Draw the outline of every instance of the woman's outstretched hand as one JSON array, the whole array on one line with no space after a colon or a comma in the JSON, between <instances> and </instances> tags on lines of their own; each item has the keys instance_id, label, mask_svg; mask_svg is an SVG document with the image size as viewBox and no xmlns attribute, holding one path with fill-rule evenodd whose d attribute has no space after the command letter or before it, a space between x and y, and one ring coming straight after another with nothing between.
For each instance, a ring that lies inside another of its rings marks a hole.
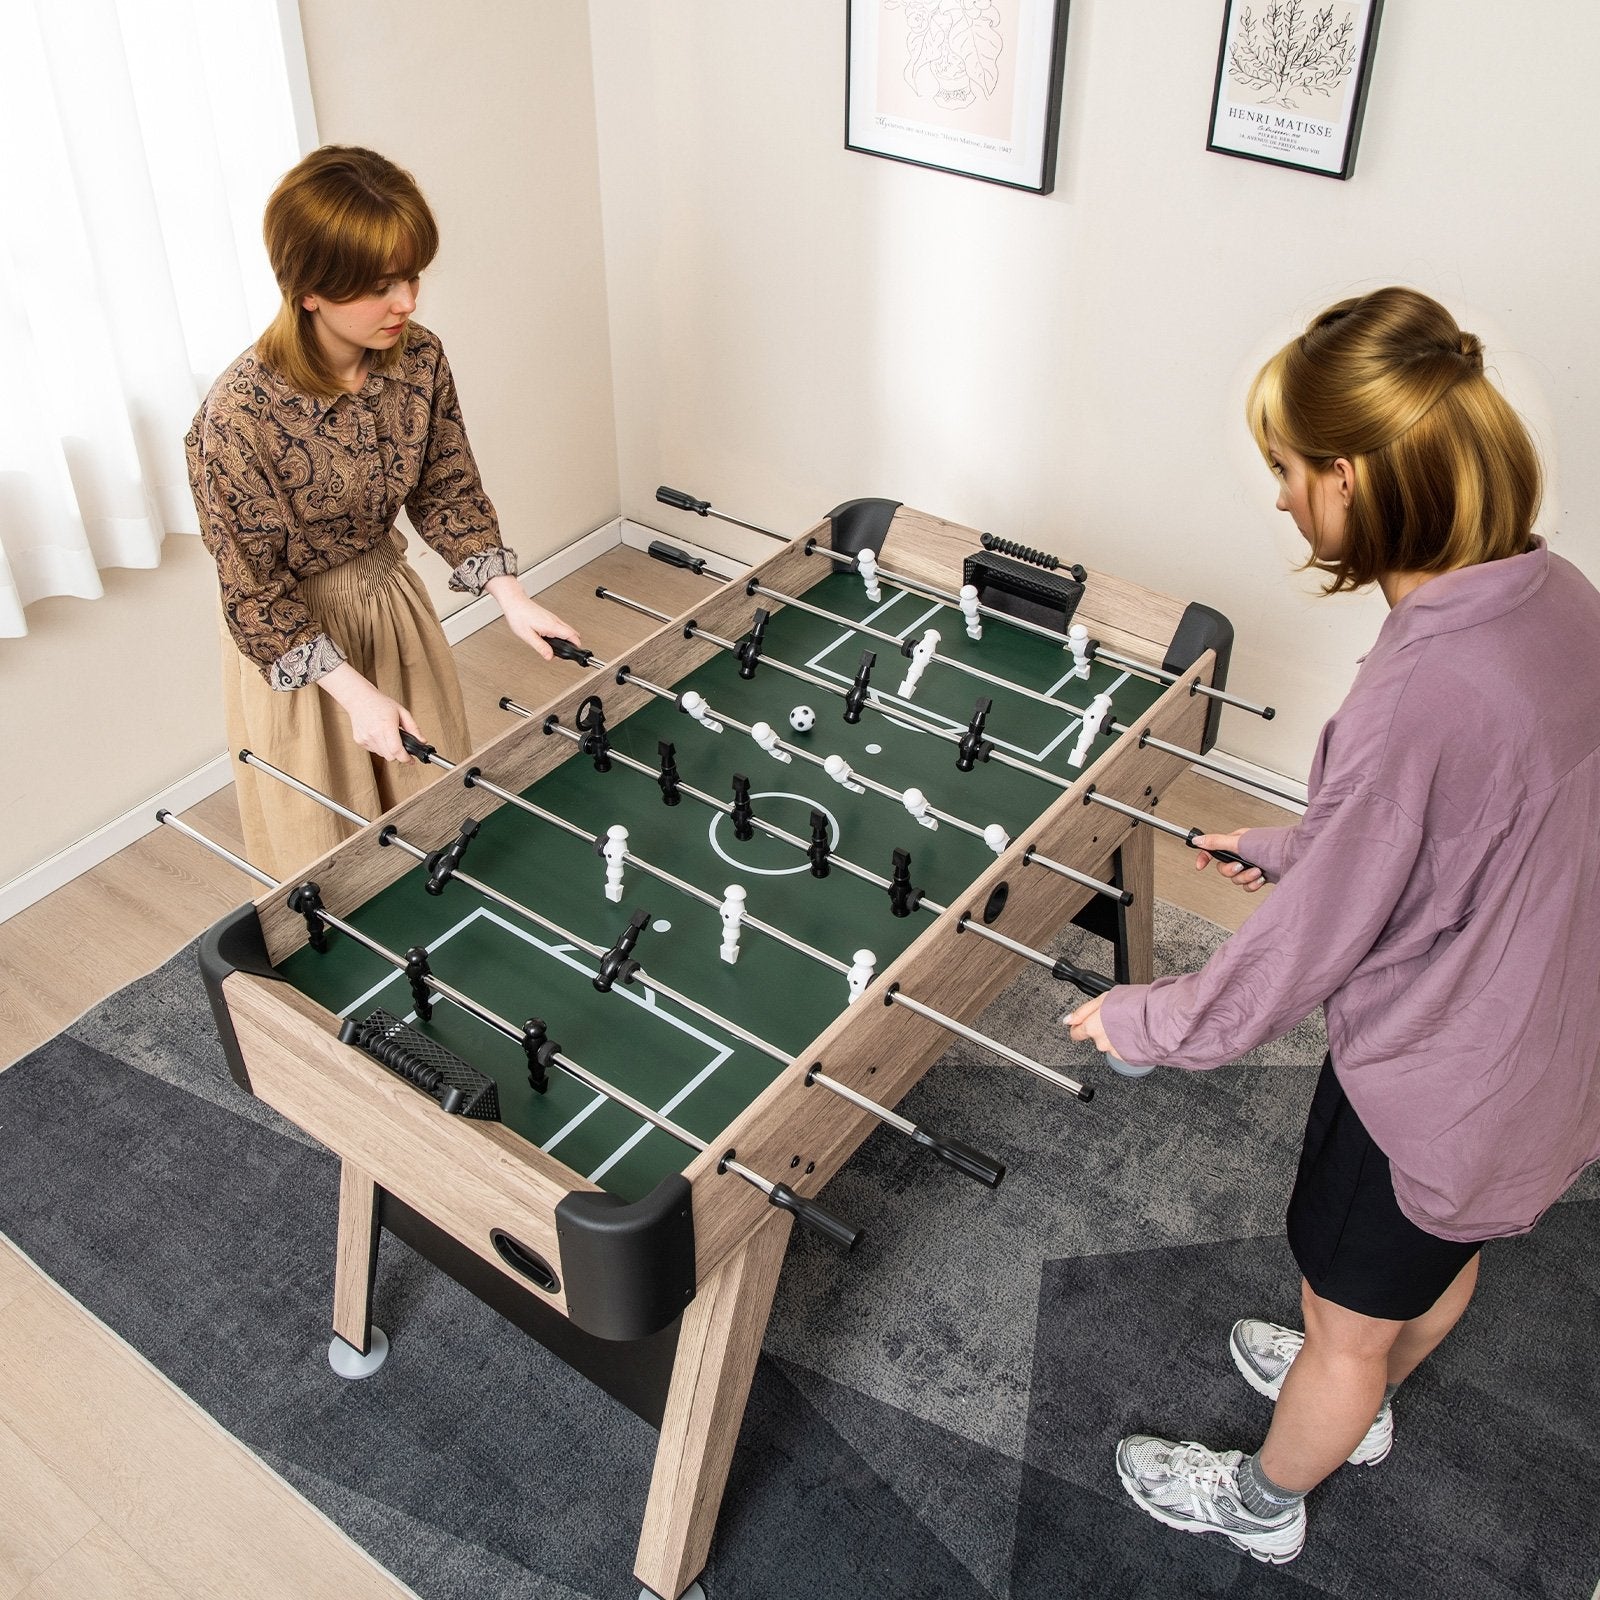
<instances>
[{"instance_id":1,"label":"woman's outstretched hand","mask_svg":"<svg viewBox=\"0 0 1600 1600\"><path fill-rule=\"evenodd\" d=\"M554 613L527 595L515 578L504 576L492 580L488 587L499 603L512 633L546 660L554 659L548 639L559 638L581 647L581 638L577 631Z\"/></svg>"},{"instance_id":2,"label":"woman's outstretched hand","mask_svg":"<svg viewBox=\"0 0 1600 1600\"><path fill-rule=\"evenodd\" d=\"M347 661L316 681L318 686L330 694L346 713L354 742L378 757L401 764L409 764L413 759L405 750L400 737L402 729L420 739L422 735L409 710L374 685Z\"/></svg>"}]
</instances>

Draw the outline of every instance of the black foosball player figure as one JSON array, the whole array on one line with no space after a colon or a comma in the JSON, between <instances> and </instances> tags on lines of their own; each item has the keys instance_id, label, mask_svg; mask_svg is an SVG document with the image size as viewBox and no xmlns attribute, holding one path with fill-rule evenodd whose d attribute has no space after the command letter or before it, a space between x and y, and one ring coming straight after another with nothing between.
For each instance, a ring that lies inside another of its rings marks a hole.
<instances>
[{"instance_id":1,"label":"black foosball player figure","mask_svg":"<svg viewBox=\"0 0 1600 1600\"><path fill-rule=\"evenodd\" d=\"M451 588L495 596L514 635L549 660L551 638L579 643L577 631L524 593L473 461L448 360L436 335L413 321L420 278L439 246L436 221L411 176L370 149L327 145L311 153L280 180L265 209L264 238L283 300L273 323L215 382L185 438L189 478L204 541L217 566L224 628L224 697L230 749L248 748L361 815L376 816L438 775L404 751L400 734L426 735L457 761L471 748L451 651L421 579L406 561L395 521L403 507L422 539L451 566ZM234 774L247 858L281 880L347 837L347 823L243 766Z\"/></svg>"},{"instance_id":2,"label":"black foosball player figure","mask_svg":"<svg viewBox=\"0 0 1600 1600\"><path fill-rule=\"evenodd\" d=\"M1199 973L1114 989L1071 1013L1071 1033L1131 1062L1202 1069L1233 1060L1323 1006L1330 1047L1315 1094L1286 1221L1300 1273L1304 1331L1246 1316L1233 1326L1229 1353L1247 1383L1277 1403L1264 1445L1250 1455L1136 1434L1120 1442L1116 1464L1126 1492L1166 1526L1222 1535L1263 1562L1291 1561L1306 1540L1305 1496L1343 1463L1378 1464L1402 1438L1393 1405L1398 1388L1451 1331L1473 1294L1484 1239L1527 1232L1600 1152L1600 1002L1593 953L1600 950L1600 593L1533 533L1542 475L1527 429L1484 373L1482 345L1439 304L1412 289L1386 288L1331 306L1264 366L1249 392L1249 425L1330 593L1376 585L1391 609L1349 693L1320 738L1305 815L1294 826L1199 838L1201 868L1216 848L1259 864L1218 863L1245 890L1272 880L1275 891Z\"/></svg>"}]
</instances>

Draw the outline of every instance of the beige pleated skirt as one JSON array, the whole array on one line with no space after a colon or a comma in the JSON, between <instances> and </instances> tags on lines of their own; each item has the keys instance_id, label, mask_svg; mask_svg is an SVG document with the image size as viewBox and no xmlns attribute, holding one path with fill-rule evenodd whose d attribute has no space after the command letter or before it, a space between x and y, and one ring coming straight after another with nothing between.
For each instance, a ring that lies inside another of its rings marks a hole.
<instances>
[{"instance_id":1,"label":"beige pleated skirt","mask_svg":"<svg viewBox=\"0 0 1600 1600\"><path fill-rule=\"evenodd\" d=\"M300 581L300 592L312 614L355 669L411 712L425 740L454 762L471 752L464 705L451 651L423 582L404 558L404 539L396 532L391 541L332 570ZM271 689L256 664L241 654L224 625L222 678L230 754L247 749L370 820L438 778L442 769L423 763L396 764L374 756L353 741L346 715L336 701L314 683L291 691ZM248 860L277 879L290 878L357 830L327 809L254 768L236 762L234 777Z\"/></svg>"}]
</instances>

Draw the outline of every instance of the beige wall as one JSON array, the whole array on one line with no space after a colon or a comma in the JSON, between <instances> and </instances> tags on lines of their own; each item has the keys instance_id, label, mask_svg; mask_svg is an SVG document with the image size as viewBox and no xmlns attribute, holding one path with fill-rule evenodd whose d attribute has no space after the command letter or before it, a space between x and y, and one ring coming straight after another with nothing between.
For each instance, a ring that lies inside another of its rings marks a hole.
<instances>
[{"instance_id":1,"label":"beige wall","mask_svg":"<svg viewBox=\"0 0 1600 1600\"><path fill-rule=\"evenodd\" d=\"M320 138L375 145L413 170L439 214L444 247L424 286L420 317L445 337L476 453L510 542L528 566L617 515L618 497L588 26L583 0L481 0L455 7L429 0L302 0L301 15ZM0 773L0 886L129 812L224 752L218 696L213 570L198 540L173 536L156 571L107 571L100 601L50 600L28 608L28 636L0 642L0 734L9 757ZM466 603L444 588L444 564L412 540L441 611Z\"/></svg>"},{"instance_id":2,"label":"beige wall","mask_svg":"<svg viewBox=\"0 0 1600 1600\"><path fill-rule=\"evenodd\" d=\"M671 481L746 519L795 530L844 498L881 494L1219 607L1238 627L1235 686L1281 707L1275 724L1230 712L1223 742L1261 764L1304 777L1317 728L1339 699L1384 613L1374 596L1314 602L1310 581L1287 576L1298 544L1239 420L1251 370L1320 306L1355 289L1404 280L1444 297L1475 330L1548 448L1553 482L1545 525L1556 545L1600 579L1595 373L1600 370L1600 326L1589 312L1598 259L1588 69L1600 48L1600 10L1573 0L1531 10L1495 0L1412 0L1386 8L1358 169L1347 184L1204 152L1222 5L1158 0L1072 0L1057 191L1043 198L843 150L844 4L756 7L743 0L684 0L671 6L591 0L624 513L732 546L729 530L653 505L654 485Z\"/></svg>"},{"instance_id":3,"label":"beige wall","mask_svg":"<svg viewBox=\"0 0 1600 1600\"><path fill-rule=\"evenodd\" d=\"M617 515L618 493L588 22L583 0L479 0L451 6L435 0L299 0L320 139L377 147L412 172L439 216L442 251L425 278L417 317L445 340L477 459L510 543L528 566ZM445 565L413 539L412 548L442 611L464 603L444 588Z\"/></svg>"}]
</instances>

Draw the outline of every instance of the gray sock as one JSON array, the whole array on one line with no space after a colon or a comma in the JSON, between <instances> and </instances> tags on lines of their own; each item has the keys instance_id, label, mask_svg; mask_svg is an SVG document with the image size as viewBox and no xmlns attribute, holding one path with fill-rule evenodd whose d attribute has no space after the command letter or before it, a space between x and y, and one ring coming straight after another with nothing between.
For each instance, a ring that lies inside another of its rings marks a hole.
<instances>
[{"instance_id":1,"label":"gray sock","mask_svg":"<svg viewBox=\"0 0 1600 1600\"><path fill-rule=\"evenodd\" d=\"M1300 1504L1305 1494L1286 1489L1272 1481L1261 1469L1258 1452L1243 1459L1236 1470L1236 1478L1242 1503L1252 1514L1267 1520L1276 1520Z\"/></svg>"},{"instance_id":2,"label":"gray sock","mask_svg":"<svg viewBox=\"0 0 1600 1600\"><path fill-rule=\"evenodd\" d=\"M1382 1402L1380 1406L1380 1412L1390 1405L1400 1385L1396 1383L1386 1385Z\"/></svg>"}]
</instances>

